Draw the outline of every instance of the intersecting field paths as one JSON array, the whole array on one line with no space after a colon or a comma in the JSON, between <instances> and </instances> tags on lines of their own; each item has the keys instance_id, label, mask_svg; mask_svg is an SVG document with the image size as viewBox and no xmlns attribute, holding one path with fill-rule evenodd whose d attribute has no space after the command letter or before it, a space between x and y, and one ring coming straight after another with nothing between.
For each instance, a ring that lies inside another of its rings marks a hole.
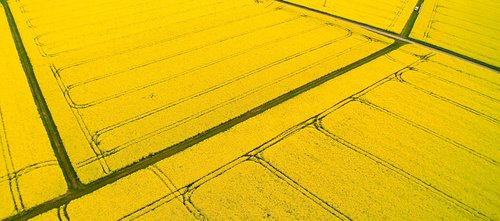
<instances>
[{"instance_id":1,"label":"intersecting field paths","mask_svg":"<svg viewBox=\"0 0 500 221\"><path fill-rule=\"evenodd\" d=\"M484 36L487 47L477 49L466 34L454 44L443 43L442 34L480 33L474 21L458 30L435 24L462 15L477 16L475 5L469 12L463 12L465 3L457 0L447 3L429 0L368 2L358 1L359 7L351 7L353 1L221 1L90 1L10 1L3 1L0 41L3 50L0 110L0 142L2 153L0 173L0 219L76 220L159 219L257 219L341 220L360 219L465 219L494 220L500 218L499 158L500 84L495 29L491 24ZM484 0L485 5L495 8L496 3ZM452 14L445 7L458 8ZM424 38L420 33L426 26Z\"/></svg>"}]
</instances>

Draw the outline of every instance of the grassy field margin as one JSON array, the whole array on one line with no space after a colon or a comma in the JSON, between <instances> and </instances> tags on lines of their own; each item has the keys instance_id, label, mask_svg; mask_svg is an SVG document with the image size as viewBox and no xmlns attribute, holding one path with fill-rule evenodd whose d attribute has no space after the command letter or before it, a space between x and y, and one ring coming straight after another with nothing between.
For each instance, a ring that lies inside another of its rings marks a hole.
<instances>
[{"instance_id":1,"label":"grassy field margin","mask_svg":"<svg viewBox=\"0 0 500 221\"><path fill-rule=\"evenodd\" d=\"M76 172L71 163L55 123L48 107L33 70L31 63L24 46L16 24L7 1L8 0L0 0L5 12L12 36L17 50L22 67L24 71L39 114L45 129L58 162L68 186L70 192L81 188L82 184L78 178Z\"/></svg>"}]
</instances>

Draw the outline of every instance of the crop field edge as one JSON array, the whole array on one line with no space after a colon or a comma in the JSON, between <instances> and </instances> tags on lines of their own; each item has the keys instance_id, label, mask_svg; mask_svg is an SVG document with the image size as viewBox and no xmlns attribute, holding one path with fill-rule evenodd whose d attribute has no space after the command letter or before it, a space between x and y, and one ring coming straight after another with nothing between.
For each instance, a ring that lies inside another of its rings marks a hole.
<instances>
[{"instance_id":1,"label":"crop field edge","mask_svg":"<svg viewBox=\"0 0 500 221\"><path fill-rule=\"evenodd\" d=\"M34 101L43 124L46 131L56 158L61 169L68 186L68 190L71 191L79 189L83 186L78 177L75 170L72 165L61 138L56 125L54 121L34 73L32 65L23 43L14 18L8 4L7 0L0 0L0 4L3 6L16 49L18 53L19 59L28 82Z\"/></svg>"}]
</instances>

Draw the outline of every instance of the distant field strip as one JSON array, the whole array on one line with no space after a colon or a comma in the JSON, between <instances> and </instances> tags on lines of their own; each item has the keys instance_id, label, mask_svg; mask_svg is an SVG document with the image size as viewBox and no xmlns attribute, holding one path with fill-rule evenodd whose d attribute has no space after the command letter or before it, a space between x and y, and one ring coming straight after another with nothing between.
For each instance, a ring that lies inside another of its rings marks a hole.
<instances>
[{"instance_id":1,"label":"distant field strip","mask_svg":"<svg viewBox=\"0 0 500 221\"><path fill-rule=\"evenodd\" d=\"M162 2L129 3L118 6L123 9L116 13L107 13L103 10L90 10L89 6L68 5L61 1L61 5L54 3L55 10L48 16L42 13L46 6L37 2L21 2L28 26L35 34L35 41L42 55L48 60L62 92L77 118L91 150L67 149L82 180L88 182L220 124L278 96L335 70L361 59L390 44L390 40L357 29L353 30L339 25L333 19L298 10L276 2L257 3L253 1L238 1ZM114 6L102 3L102 7ZM67 18L70 8L73 12Z\"/></svg>"},{"instance_id":2,"label":"distant field strip","mask_svg":"<svg viewBox=\"0 0 500 221\"><path fill-rule=\"evenodd\" d=\"M417 0L387 0L379 1L349 0L285 0L285 1L323 11L343 18L362 23L395 33L400 33L403 29L412 12L414 7L417 3Z\"/></svg>"},{"instance_id":3,"label":"distant field strip","mask_svg":"<svg viewBox=\"0 0 500 221\"><path fill-rule=\"evenodd\" d=\"M425 0L421 11L410 37L419 40L420 40L458 53L500 68L500 21L498 18L498 9L500 6L500 2L492 0L481 0L477 1L457 0L446 1L440 0Z\"/></svg>"}]
</instances>

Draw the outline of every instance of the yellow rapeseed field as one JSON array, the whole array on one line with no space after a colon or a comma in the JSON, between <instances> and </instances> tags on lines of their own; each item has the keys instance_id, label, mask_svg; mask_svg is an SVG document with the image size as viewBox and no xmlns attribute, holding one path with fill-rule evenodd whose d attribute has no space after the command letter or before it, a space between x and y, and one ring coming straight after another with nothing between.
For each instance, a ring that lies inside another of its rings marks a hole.
<instances>
[{"instance_id":1,"label":"yellow rapeseed field","mask_svg":"<svg viewBox=\"0 0 500 221\"><path fill-rule=\"evenodd\" d=\"M500 6L500 2L493 0L480 0L476 1L458 0L447 1L439 0L425 0L418 18L410 37L430 43L459 53L498 67L500 66L500 28L500 21L498 18L498 9Z\"/></svg>"},{"instance_id":2,"label":"yellow rapeseed field","mask_svg":"<svg viewBox=\"0 0 500 221\"><path fill-rule=\"evenodd\" d=\"M0 7L0 219L67 220L261 220L500 220L500 76L494 67L498 65L497 20L493 15L499 4L484 0L478 2L426 0L418 13L414 10L417 0L350 1L340 0L254 0L146 1L6 0L14 20ZM416 18L410 37L437 46L432 49L403 41ZM375 27L382 31L375 33L338 17ZM48 111L57 128L47 127ZM457 57L439 52L439 47L453 51ZM31 67L37 80L28 82ZM41 100L49 106L47 110L37 105ZM8 27L16 24L20 36ZM60 136L62 143L53 140Z\"/></svg>"},{"instance_id":3,"label":"yellow rapeseed field","mask_svg":"<svg viewBox=\"0 0 500 221\"><path fill-rule=\"evenodd\" d=\"M162 161L40 216L40 220L55 219L62 214L73 220L84 220L89 218L153 220L158 217L173 217L180 219L323 219L400 220L410 217L417 220L440 219L469 220L498 218L499 189L496 184L499 180L497 137L499 114L489 107L499 102L475 102L473 98L490 99L498 96L498 84L500 80L497 74L477 66L414 46L405 46L359 68L239 125L225 133L200 143L189 149ZM420 82L416 76L427 76Z\"/></svg>"},{"instance_id":4,"label":"yellow rapeseed field","mask_svg":"<svg viewBox=\"0 0 500 221\"><path fill-rule=\"evenodd\" d=\"M330 72L362 58L390 44L391 40L351 26L337 22L333 19L270 1L260 3L244 0L226 2L167 2L163 1L119 4L124 10L116 13L107 13L114 4L104 3L95 3L99 10L91 10L90 6L70 5L63 1L47 4L20 1L23 7L18 16L24 16L25 30L33 33L33 37L40 54L32 59L41 64L45 72L48 65L56 77L61 93L55 96L64 97L76 120L62 123L80 124L80 131L72 131L85 136L88 145L70 145L67 150L82 181L87 183L177 143L237 116L265 102ZM62 111L54 109L56 115L68 115L67 108ZM55 9L47 16L43 12L48 6ZM166 17L171 19L158 22ZM53 84L54 79L46 79Z\"/></svg>"}]
</instances>

